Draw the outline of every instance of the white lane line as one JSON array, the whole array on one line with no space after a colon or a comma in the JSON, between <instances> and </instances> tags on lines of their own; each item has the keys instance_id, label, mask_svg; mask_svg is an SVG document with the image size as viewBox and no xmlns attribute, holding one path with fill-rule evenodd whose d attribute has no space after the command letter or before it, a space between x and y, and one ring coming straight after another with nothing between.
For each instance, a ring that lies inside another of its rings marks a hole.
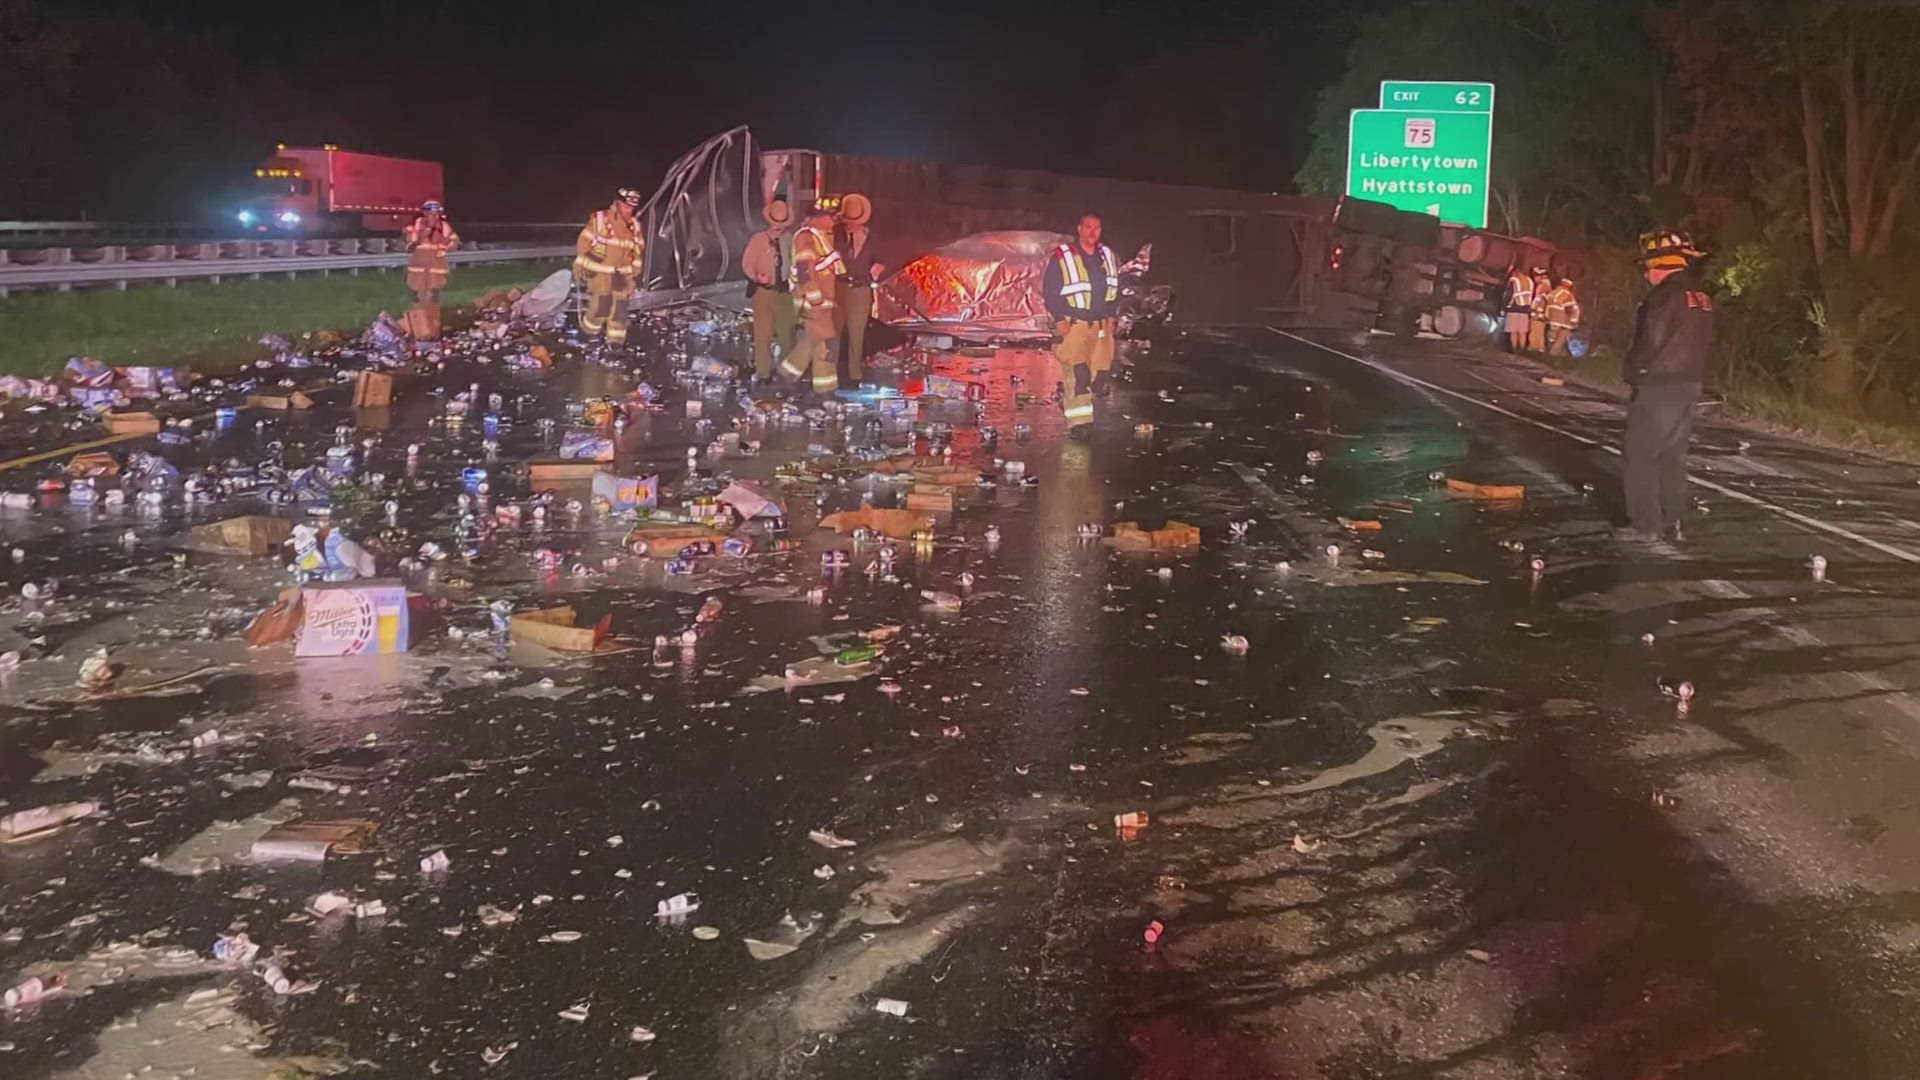
<instances>
[{"instance_id":1,"label":"white lane line","mask_svg":"<svg viewBox=\"0 0 1920 1080\"><path fill-rule=\"evenodd\" d=\"M1403 382L1452 397L1618 456L1621 452L1619 448L1513 411L1467 394L1407 374L1379 362L1345 352L1269 325L1268 330L1282 336L1364 365ZM1809 516L1694 474L1689 475L1690 482L1718 494L1766 510L1797 524L1841 538L1911 564L1920 565L1920 554L1867 537L1843 526Z\"/></svg>"},{"instance_id":2,"label":"white lane line","mask_svg":"<svg viewBox=\"0 0 1920 1080\"><path fill-rule=\"evenodd\" d=\"M1870 693L1881 696L1886 703L1906 714L1909 719L1920 720L1920 703L1908 691L1872 671L1854 669L1834 672L1807 673L1804 677L1817 681L1845 680ZM1778 609L1737 584L1717 579L1708 579L1698 582L1703 590L1720 599L1754 602L1756 606L1749 610L1781 620L1785 618ZM1791 645L1803 649L1831 649L1840 647L1799 625L1784 621L1773 621L1769 627L1776 635ZM1909 742L1908 749L1917 749Z\"/></svg>"}]
</instances>

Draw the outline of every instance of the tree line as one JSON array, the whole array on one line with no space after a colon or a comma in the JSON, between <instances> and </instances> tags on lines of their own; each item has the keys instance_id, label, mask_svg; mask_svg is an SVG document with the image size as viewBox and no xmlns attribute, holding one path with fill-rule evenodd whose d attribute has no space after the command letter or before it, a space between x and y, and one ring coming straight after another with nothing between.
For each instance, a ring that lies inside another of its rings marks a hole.
<instances>
[{"instance_id":1,"label":"tree line","mask_svg":"<svg viewBox=\"0 0 1920 1080\"><path fill-rule=\"evenodd\" d=\"M1634 235L1657 226L1687 227L1715 253L1708 271L1730 304L1720 374L1731 380L1757 380L1802 399L1905 422L1920 400L1920 222L1914 192L1920 161L1920 4L1913 0L1551 0L1405 0L1356 20L1345 75L1319 95L1311 149L1297 179L1303 190L1335 193L1344 179L1347 110L1371 106L1385 77L1492 81L1498 84L1490 226L1499 231L1612 252L1625 261Z\"/></svg>"}]
</instances>

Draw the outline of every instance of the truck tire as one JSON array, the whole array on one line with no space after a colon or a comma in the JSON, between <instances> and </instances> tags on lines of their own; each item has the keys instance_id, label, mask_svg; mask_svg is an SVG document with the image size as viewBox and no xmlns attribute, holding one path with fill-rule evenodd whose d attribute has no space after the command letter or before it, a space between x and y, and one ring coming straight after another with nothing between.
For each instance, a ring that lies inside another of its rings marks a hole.
<instances>
[{"instance_id":1,"label":"truck tire","mask_svg":"<svg viewBox=\"0 0 1920 1080\"><path fill-rule=\"evenodd\" d=\"M1443 337L1451 339L1459 337L1466 330L1467 318L1466 313L1457 305L1449 304L1441 307L1433 314L1434 331Z\"/></svg>"}]
</instances>

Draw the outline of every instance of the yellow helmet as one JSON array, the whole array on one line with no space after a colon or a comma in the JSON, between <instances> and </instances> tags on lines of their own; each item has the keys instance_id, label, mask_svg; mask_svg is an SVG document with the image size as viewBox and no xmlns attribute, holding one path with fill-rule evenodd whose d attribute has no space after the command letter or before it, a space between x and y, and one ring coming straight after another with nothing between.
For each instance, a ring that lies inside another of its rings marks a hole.
<instances>
[{"instance_id":1,"label":"yellow helmet","mask_svg":"<svg viewBox=\"0 0 1920 1080\"><path fill-rule=\"evenodd\" d=\"M1696 248L1688 234L1675 230L1656 230L1642 234L1639 241L1642 263L1647 269L1666 268L1685 268L1694 260L1702 257L1705 253Z\"/></svg>"}]
</instances>

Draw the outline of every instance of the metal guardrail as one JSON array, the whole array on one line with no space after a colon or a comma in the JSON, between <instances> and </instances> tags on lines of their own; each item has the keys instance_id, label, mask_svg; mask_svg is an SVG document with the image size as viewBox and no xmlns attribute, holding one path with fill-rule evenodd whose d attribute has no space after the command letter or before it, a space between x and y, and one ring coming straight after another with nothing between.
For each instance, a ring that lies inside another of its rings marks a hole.
<instances>
[{"instance_id":1,"label":"metal guardrail","mask_svg":"<svg viewBox=\"0 0 1920 1080\"><path fill-rule=\"evenodd\" d=\"M367 239L228 241L0 249L0 300L18 288L50 288L65 292L80 284L125 289L130 282L161 282L170 286L185 278L217 282L232 276L256 281L264 275L316 273L404 267L408 257L398 239ZM450 262L461 264L569 258L575 253L574 245L477 242L450 253Z\"/></svg>"},{"instance_id":2,"label":"metal guardrail","mask_svg":"<svg viewBox=\"0 0 1920 1080\"><path fill-rule=\"evenodd\" d=\"M48 239L72 236L84 238L117 237L173 238L178 240L217 238L234 227L231 223L219 224L205 222L137 222L0 220L0 240ZM581 222L477 222L458 220L455 225L462 230L519 230L578 229Z\"/></svg>"}]
</instances>

